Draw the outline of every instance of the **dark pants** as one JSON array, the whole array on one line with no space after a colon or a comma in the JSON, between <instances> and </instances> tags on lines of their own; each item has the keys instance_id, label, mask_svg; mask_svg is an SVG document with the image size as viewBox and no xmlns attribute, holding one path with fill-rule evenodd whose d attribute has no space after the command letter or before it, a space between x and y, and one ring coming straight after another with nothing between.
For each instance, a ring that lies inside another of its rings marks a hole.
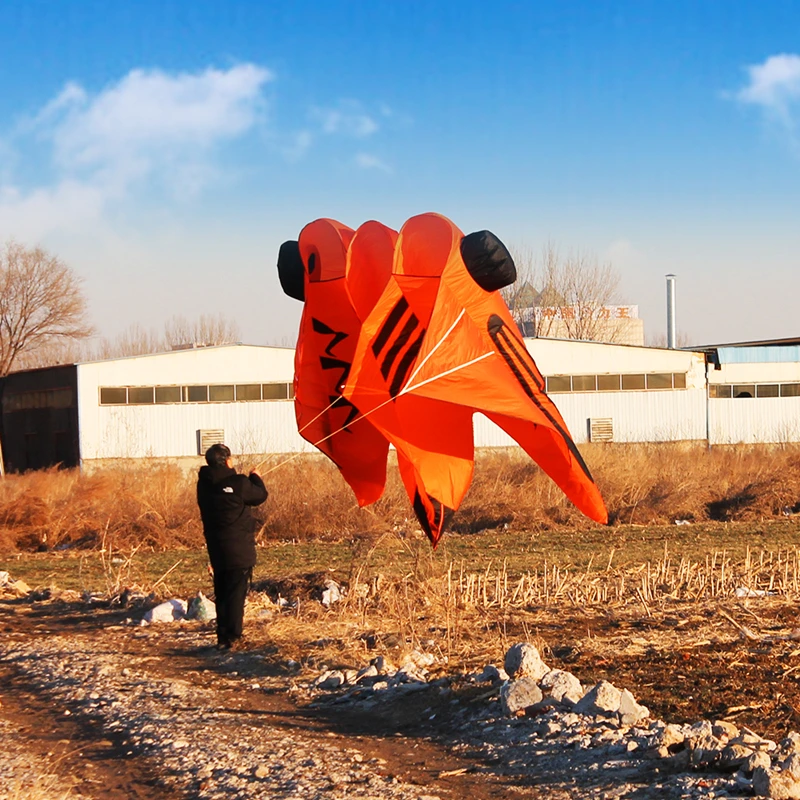
<instances>
[{"instance_id":1,"label":"dark pants","mask_svg":"<svg viewBox=\"0 0 800 800\"><path fill-rule=\"evenodd\" d=\"M239 569L214 570L214 587L217 618L216 622L217 636L218 643L227 645L242 637L243 627L244 604L252 577L252 568L237 568Z\"/></svg>"}]
</instances>

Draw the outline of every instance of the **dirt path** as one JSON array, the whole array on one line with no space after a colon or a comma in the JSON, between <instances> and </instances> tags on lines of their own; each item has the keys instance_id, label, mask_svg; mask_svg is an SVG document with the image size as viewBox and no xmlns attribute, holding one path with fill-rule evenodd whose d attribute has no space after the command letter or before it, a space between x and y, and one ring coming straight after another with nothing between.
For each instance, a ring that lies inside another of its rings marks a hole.
<instances>
[{"instance_id":1,"label":"dirt path","mask_svg":"<svg viewBox=\"0 0 800 800\"><path fill-rule=\"evenodd\" d=\"M536 798L691 798L747 796L753 792L729 771L703 773L678 759L659 760L649 748L654 729L633 731L575 714L509 717L499 710L498 685L421 683L401 691L320 694L308 688L314 674L299 674L270 646L225 655L208 646L214 634L196 622L136 627L127 611L21 600L0 602L0 732L6 745L0 764L0 800L198 799L261 798L429 800L495 800L512 796ZM762 694L768 683L754 668L773 670L777 660L800 653L793 635L783 635L790 607L775 605L771 619L763 609L760 626L774 638L705 644L731 616L697 614L676 625L669 616L653 614L647 642L623 620L610 620L605 644L578 638L587 619L560 615L560 635L574 643L561 657L581 670L583 680L611 676L617 683L670 703L682 690L689 701L709 707L715 690L717 707L729 709L738 698L751 714L780 704L781 697ZM738 659L722 670L721 654ZM762 661L749 663L757 644ZM675 631L690 631L689 646ZM686 674L693 679L689 685L674 678Z\"/></svg>"},{"instance_id":2,"label":"dirt path","mask_svg":"<svg viewBox=\"0 0 800 800\"><path fill-rule=\"evenodd\" d=\"M215 795L213 784L220 781L219 745L236 761L234 786L250 797L313 796L320 790L311 778L323 774L327 797L336 797L339 784L344 796L472 798L487 800L503 797L521 787L518 780L491 773L486 765L459 757L428 738L425 731L400 736L390 724L381 736L380 725L346 714L321 714L300 706L290 698L292 681L280 664L257 652L223 655L204 646L209 634L193 626L156 626L142 630L121 624L125 615L99 611L78 614L57 605L0 604L0 619L5 653L0 665L1 718L14 734L17 762L38 765L38 783L73 791L72 797L150 800ZM167 714L147 710L145 718L133 723L121 718L147 706L152 697L163 699ZM267 780L282 766L296 773L277 795ZM171 756L176 747L195 762L183 777ZM270 757L288 741L293 745L284 754L294 765ZM44 672L40 667L47 660L59 663ZM250 753L239 751L254 740ZM367 791L356 794L356 783Z\"/></svg>"}]
</instances>

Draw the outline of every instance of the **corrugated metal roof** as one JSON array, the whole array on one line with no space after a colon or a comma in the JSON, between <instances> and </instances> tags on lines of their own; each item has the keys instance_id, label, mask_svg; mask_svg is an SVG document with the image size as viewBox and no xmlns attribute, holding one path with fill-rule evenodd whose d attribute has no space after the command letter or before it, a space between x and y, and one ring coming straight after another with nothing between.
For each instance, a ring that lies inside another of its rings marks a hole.
<instances>
[{"instance_id":1,"label":"corrugated metal roof","mask_svg":"<svg viewBox=\"0 0 800 800\"><path fill-rule=\"evenodd\" d=\"M718 363L775 363L796 362L800 361L800 345L790 345L776 346L727 347L721 347L717 349Z\"/></svg>"}]
</instances>

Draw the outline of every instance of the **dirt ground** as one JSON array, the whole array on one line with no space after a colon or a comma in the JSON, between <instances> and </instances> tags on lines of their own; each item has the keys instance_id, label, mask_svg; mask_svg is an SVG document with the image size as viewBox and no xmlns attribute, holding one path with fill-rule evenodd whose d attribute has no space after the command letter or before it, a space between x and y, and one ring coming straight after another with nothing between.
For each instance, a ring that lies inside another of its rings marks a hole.
<instances>
[{"instance_id":1,"label":"dirt ground","mask_svg":"<svg viewBox=\"0 0 800 800\"><path fill-rule=\"evenodd\" d=\"M35 604L24 601L0 601L0 630L5 638L33 640L53 634L73 638L76 650L114 652L130 661L146 660L149 674L164 680L180 680L191 674L193 681L214 688L220 707L263 724L303 733L304 739L333 742L343 750L356 746L366 760L377 759L386 775L393 775L403 782L420 787L421 797L429 790L442 798L470 797L480 800L506 797L520 781L480 770L474 760L466 761L435 740L435 728L409 724L409 704L378 718L312 708L292 698L290 691L242 691L241 682L225 680L231 665L212 649L196 645L196 635L185 641L178 626L153 626L143 638L132 638L130 628L119 628L126 613L66 608L59 604ZM126 746L98 727L78 722L31 689L24 676L0 661L0 718L13 733L15 754L40 769L47 765L46 791L30 796L49 800L56 797L105 798L112 800L172 800L186 795L166 789L151 761L127 753ZM247 675L241 664L256 657L261 678L285 674L278 654L265 658L258 648L239 657L233 676ZM27 800L28 794L4 795L0 788L0 797ZM292 681L277 681L287 689Z\"/></svg>"},{"instance_id":2,"label":"dirt ground","mask_svg":"<svg viewBox=\"0 0 800 800\"><path fill-rule=\"evenodd\" d=\"M508 615L506 637L538 643L549 666L570 670L586 685L604 678L630 691L658 717L668 722L693 722L704 718L729 720L775 740L800 727L800 627L797 622L798 603L784 598L763 597L709 604L676 604L666 609L588 610L556 608ZM532 797L540 796L532 782L504 770L503 763L489 764L451 751L453 732L445 709L432 721L411 703L388 706L378 715L363 715L348 707L309 704L304 694L290 691L293 682L285 672L286 658L266 641L256 642L252 655L259 659L259 670L275 680L273 691L241 691L241 684L228 682L218 654L197 646L197 637L183 637L179 626L155 626L139 639L118 624L127 612L17 600L0 601L0 630L3 636L31 642L55 634L73 638L76 650L98 648L145 661L151 674L170 680L192 675L194 680L217 690L220 704L253 719L329 742L333 738L343 749L355 744L369 758L380 759L386 773L442 797L500 798L516 792ZM34 691L12 667L0 661L0 718L14 734L14 747L34 764L47 764L49 773L74 793L64 796L152 799L184 796L167 791L149 762L130 754L104 730L75 721ZM464 703L480 701L483 689L455 680L454 690Z\"/></svg>"}]
</instances>

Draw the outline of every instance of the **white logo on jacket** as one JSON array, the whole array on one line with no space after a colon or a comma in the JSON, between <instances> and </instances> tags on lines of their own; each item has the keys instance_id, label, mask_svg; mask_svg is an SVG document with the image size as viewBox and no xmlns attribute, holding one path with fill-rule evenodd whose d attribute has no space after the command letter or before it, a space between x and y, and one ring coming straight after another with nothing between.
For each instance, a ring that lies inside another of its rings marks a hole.
<instances>
[{"instance_id":1,"label":"white logo on jacket","mask_svg":"<svg viewBox=\"0 0 800 800\"><path fill-rule=\"evenodd\" d=\"M222 491L226 493L234 493L234 491L232 487L227 486L222 488Z\"/></svg>"}]
</instances>

